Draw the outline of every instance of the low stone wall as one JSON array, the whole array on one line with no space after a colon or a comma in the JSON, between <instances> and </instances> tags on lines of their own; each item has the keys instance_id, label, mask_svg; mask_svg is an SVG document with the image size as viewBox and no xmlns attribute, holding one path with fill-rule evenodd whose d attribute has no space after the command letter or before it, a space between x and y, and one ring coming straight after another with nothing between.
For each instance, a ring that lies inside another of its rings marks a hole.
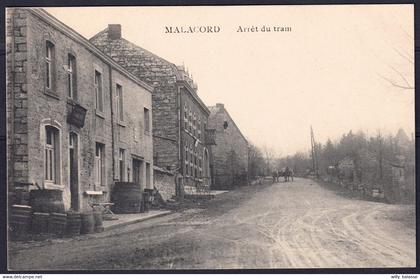
<instances>
[{"instance_id":1,"label":"low stone wall","mask_svg":"<svg viewBox=\"0 0 420 279\"><path fill-rule=\"evenodd\" d=\"M154 187L157 189L164 200L167 200L171 198L176 195L175 188L175 177L173 173L160 168L154 167Z\"/></svg>"}]
</instances>

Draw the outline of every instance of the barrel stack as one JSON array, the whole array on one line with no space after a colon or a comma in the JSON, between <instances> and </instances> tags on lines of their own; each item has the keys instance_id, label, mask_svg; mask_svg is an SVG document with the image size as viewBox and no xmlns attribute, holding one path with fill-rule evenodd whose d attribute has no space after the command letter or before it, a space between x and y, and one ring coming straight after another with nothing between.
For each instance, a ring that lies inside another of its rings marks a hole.
<instances>
[{"instance_id":1,"label":"barrel stack","mask_svg":"<svg viewBox=\"0 0 420 279\"><path fill-rule=\"evenodd\" d=\"M91 234L95 232L95 220L94 218L93 211L87 211L89 212L85 212L81 213L81 229L80 233L83 234Z\"/></svg>"},{"instance_id":2,"label":"barrel stack","mask_svg":"<svg viewBox=\"0 0 420 279\"><path fill-rule=\"evenodd\" d=\"M29 229L30 229L31 219L32 208L30 206L22 205L12 205L10 209L10 221L9 219L10 225L9 230L11 239L19 239L23 238L28 235Z\"/></svg>"},{"instance_id":3,"label":"barrel stack","mask_svg":"<svg viewBox=\"0 0 420 279\"><path fill-rule=\"evenodd\" d=\"M32 216L31 229L32 233L39 234L44 234L48 233L49 229L49 225L50 213L34 212Z\"/></svg>"},{"instance_id":4,"label":"barrel stack","mask_svg":"<svg viewBox=\"0 0 420 279\"><path fill-rule=\"evenodd\" d=\"M80 213L72 211L68 211L70 212L67 212L67 217L66 232L66 236L70 237L79 235L81 230L81 217Z\"/></svg>"}]
</instances>

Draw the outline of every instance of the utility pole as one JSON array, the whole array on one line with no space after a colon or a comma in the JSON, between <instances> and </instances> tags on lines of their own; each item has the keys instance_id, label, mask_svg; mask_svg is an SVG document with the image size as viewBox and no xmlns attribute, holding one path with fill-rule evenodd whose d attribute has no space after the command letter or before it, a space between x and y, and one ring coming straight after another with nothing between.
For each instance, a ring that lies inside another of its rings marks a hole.
<instances>
[{"instance_id":1,"label":"utility pole","mask_svg":"<svg viewBox=\"0 0 420 279\"><path fill-rule=\"evenodd\" d=\"M314 138L314 134L313 131L312 126L310 126L311 134L311 146L312 160L313 170L316 175L317 177L318 175L318 167L316 147L316 143Z\"/></svg>"}]
</instances>

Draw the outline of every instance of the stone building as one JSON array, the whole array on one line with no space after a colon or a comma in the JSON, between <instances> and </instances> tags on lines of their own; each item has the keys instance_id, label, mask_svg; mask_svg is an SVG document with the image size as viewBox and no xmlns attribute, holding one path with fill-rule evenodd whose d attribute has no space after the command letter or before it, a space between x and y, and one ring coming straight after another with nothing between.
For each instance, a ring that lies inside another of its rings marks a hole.
<instances>
[{"instance_id":1,"label":"stone building","mask_svg":"<svg viewBox=\"0 0 420 279\"><path fill-rule=\"evenodd\" d=\"M142 188L153 188L152 100L151 95L153 88L139 79L103 53L86 39L42 9L13 8L7 10L7 144L8 166L8 189L13 203L27 203L27 192L39 186L48 189L62 189L65 209L85 210L89 209L89 199L109 200L111 191L115 181L131 181L138 182Z\"/></svg>"},{"instance_id":2,"label":"stone building","mask_svg":"<svg viewBox=\"0 0 420 279\"><path fill-rule=\"evenodd\" d=\"M145 82L154 87L153 96L153 144L155 165L161 168L181 173L185 185L195 186L199 185L210 186L210 155L205 136L208 118L210 112L197 93L197 86L182 67L177 66L170 62L122 38L121 26L117 24L110 24L106 29L93 36L90 41L126 69Z\"/></svg>"},{"instance_id":3,"label":"stone building","mask_svg":"<svg viewBox=\"0 0 420 279\"><path fill-rule=\"evenodd\" d=\"M214 106L209 107L210 112L209 123L209 128L215 130L215 141L216 145L212 146L212 166L213 188L218 189L229 189L235 186L248 184L248 142L239 129L223 105L219 103Z\"/></svg>"}]
</instances>

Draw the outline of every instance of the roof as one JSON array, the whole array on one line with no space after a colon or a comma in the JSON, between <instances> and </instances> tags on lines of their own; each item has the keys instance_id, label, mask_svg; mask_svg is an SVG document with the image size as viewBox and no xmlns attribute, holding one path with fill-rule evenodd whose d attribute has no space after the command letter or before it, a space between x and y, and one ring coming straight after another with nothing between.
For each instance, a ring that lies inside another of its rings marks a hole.
<instances>
[{"instance_id":1,"label":"roof","mask_svg":"<svg viewBox=\"0 0 420 279\"><path fill-rule=\"evenodd\" d=\"M248 141L234 121L233 119L225 108L223 104L217 104L214 106L208 106L210 113L208 121L208 127L210 128L214 128L216 123L216 115L220 113L225 113L229 118L238 131L239 133L246 142L248 142Z\"/></svg>"},{"instance_id":2,"label":"roof","mask_svg":"<svg viewBox=\"0 0 420 279\"><path fill-rule=\"evenodd\" d=\"M167 60L144 48L121 37L121 38L115 40L120 40L131 47L135 49L136 51L145 53L146 55L151 56L155 58L160 60L170 66L177 81L178 82L186 87L187 90L190 94L198 103L206 113L209 113L208 108L198 95L196 91L187 81L182 73L182 70L178 68L175 64ZM91 37L89 40L91 42L108 33L108 27ZM115 60L111 56L111 59ZM115 62L118 63L118 61Z\"/></svg>"},{"instance_id":3,"label":"roof","mask_svg":"<svg viewBox=\"0 0 420 279\"><path fill-rule=\"evenodd\" d=\"M81 44L93 54L107 63L115 69L142 87L146 89L150 92L153 92L153 87L138 78L130 72L128 71L110 57L108 56L91 43L90 41L68 26L63 23L53 16L41 8L21 8L31 12L31 13L66 35L73 40Z\"/></svg>"}]
</instances>

